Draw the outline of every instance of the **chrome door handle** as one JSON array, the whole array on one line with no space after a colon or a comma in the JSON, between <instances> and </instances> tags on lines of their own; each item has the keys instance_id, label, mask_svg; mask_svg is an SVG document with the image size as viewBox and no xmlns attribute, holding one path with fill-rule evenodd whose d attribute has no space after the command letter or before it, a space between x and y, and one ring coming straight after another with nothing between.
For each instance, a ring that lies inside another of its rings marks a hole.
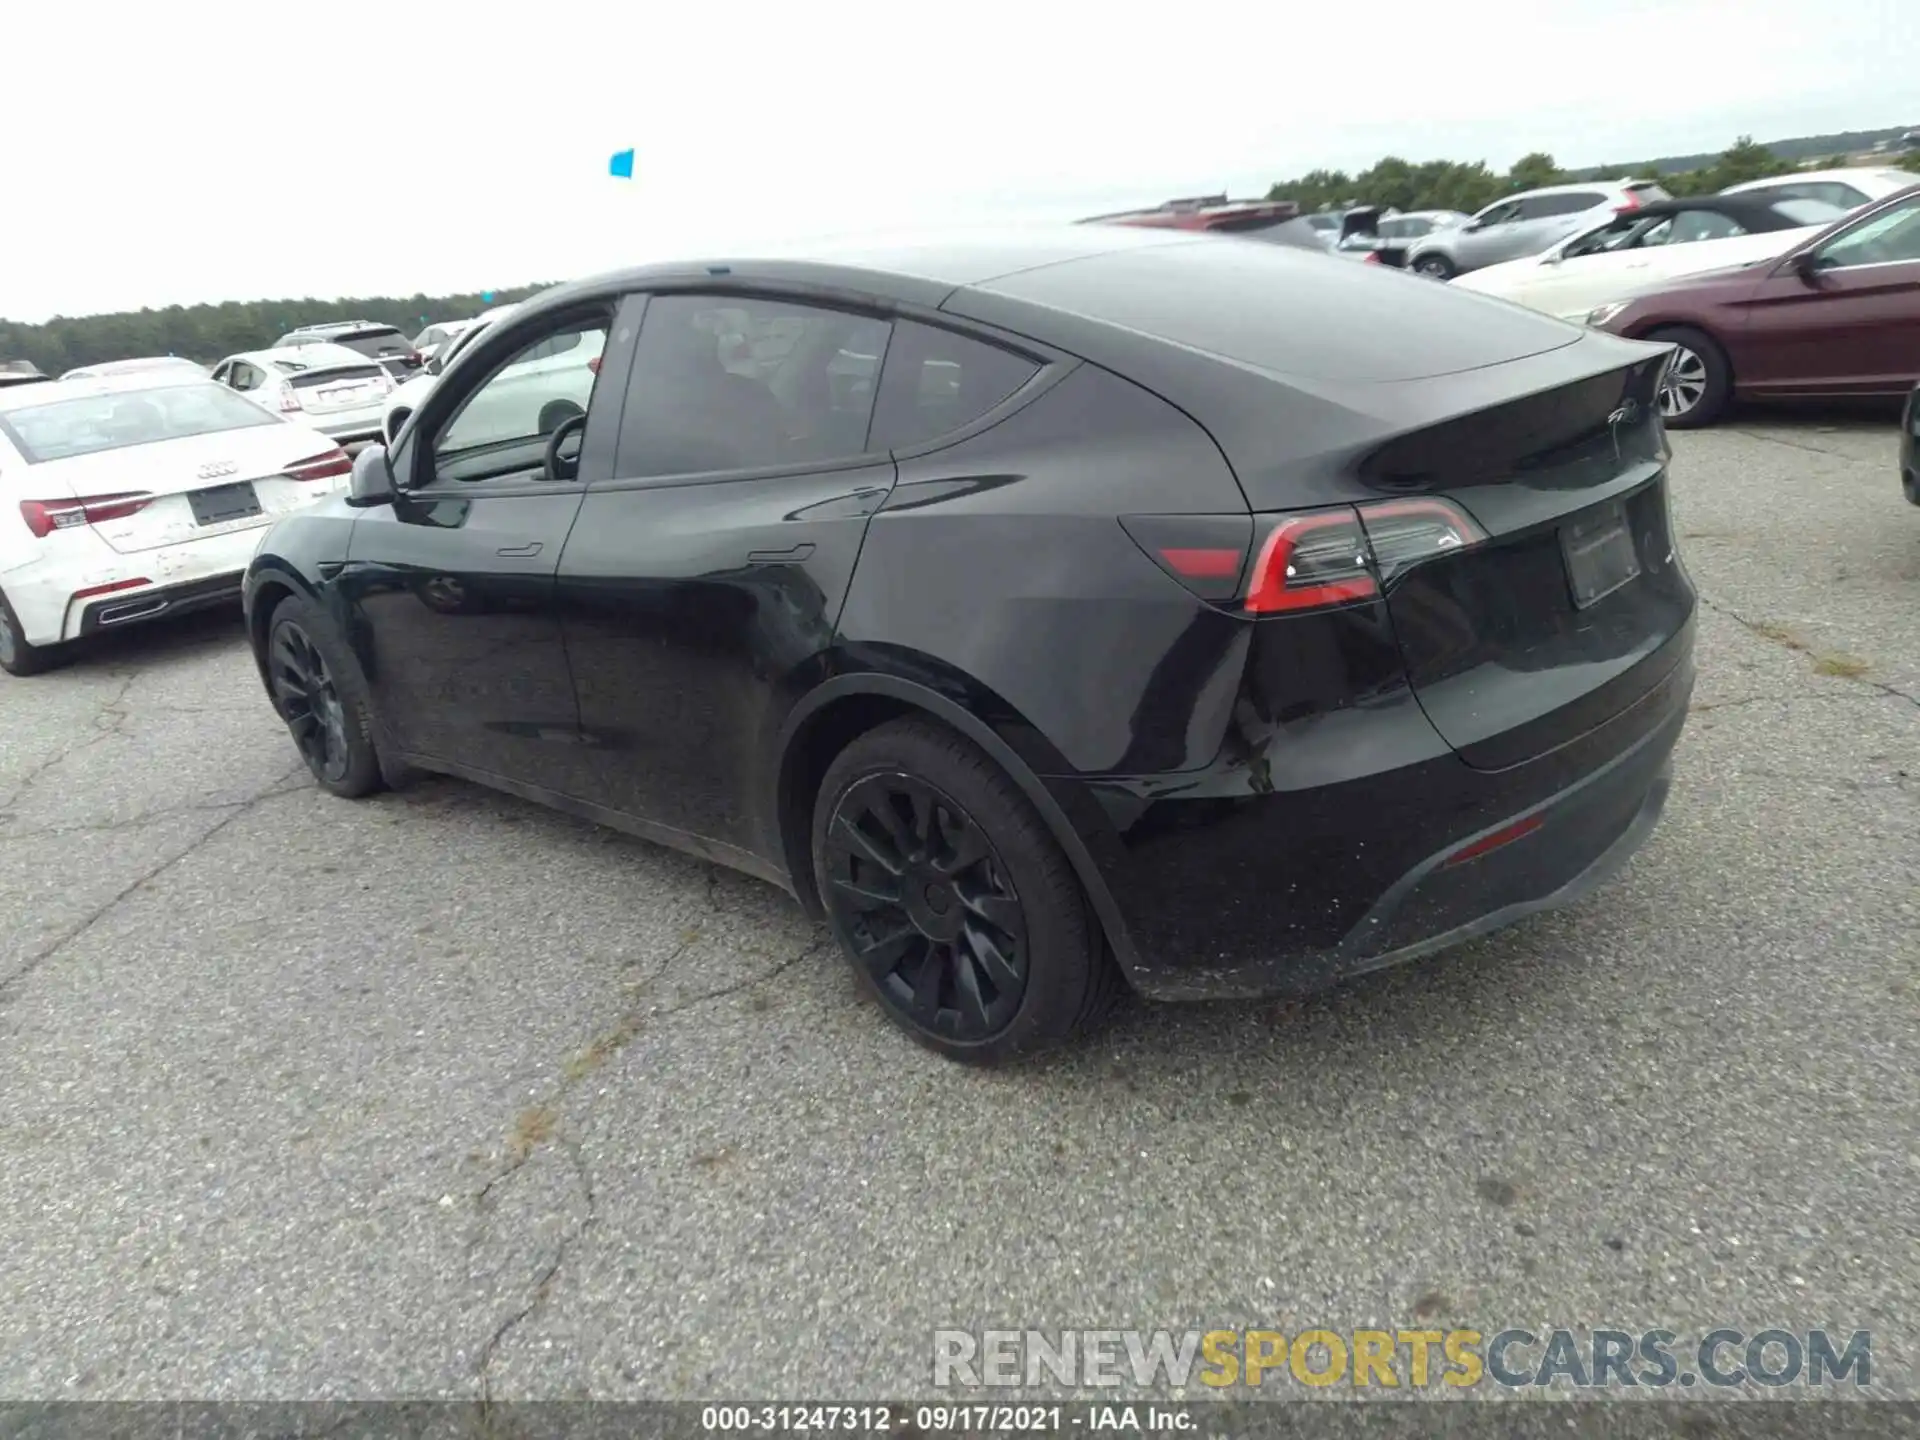
<instances>
[{"instance_id":1,"label":"chrome door handle","mask_svg":"<svg viewBox=\"0 0 1920 1440\"><path fill-rule=\"evenodd\" d=\"M543 548L541 542L532 542L523 546L499 548L496 553L499 557L514 558L525 558L537 556Z\"/></svg>"}]
</instances>

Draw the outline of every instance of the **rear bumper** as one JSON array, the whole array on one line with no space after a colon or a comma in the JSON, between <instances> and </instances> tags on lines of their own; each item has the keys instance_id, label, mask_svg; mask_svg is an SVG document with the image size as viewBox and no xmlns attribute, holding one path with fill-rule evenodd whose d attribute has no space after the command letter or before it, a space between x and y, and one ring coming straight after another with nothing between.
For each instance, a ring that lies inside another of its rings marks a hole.
<instances>
[{"instance_id":1,"label":"rear bumper","mask_svg":"<svg viewBox=\"0 0 1920 1440\"><path fill-rule=\"evenodd\" d=\"M1672 753L1684 726L1693 683L1692 623L1645 663L1646 691L1622 712L1559 749L1503 770L1474 770L1451 751L1313 788L1228 798L1203 774L1130 786L1124 782L1049 783L1076 825L1123 932L1115 947L1135 989L1155 999L1194 1000L1299 993L1445 948L1583 897L1609 880L1656 827L1668 792ZM1412 734L1413 717L1385 706L1374 720ZM1463 859L1459 852L1505 833L1515 838Z\"/></svg>"},{"instance_id":2,"label":"rear bumper","mask_svg":"<svg viewBox=\"0 0 1920 1440\"><path fill-rule=\"evenodd\" d=\"M147 551L118 553L89 531L76 530L58 551L8 574L1 581L29 642L36 645L52 645L149 619L157 619L210 605L238 601L241 576L270 525L270 516L259 525ZM94 596L79 594L89 588L139 579L147 583Z\"/></svg>"},{"instance_id":3,"label":"rear bumper","mask_svg":"<svg viewBox=\"0 0 1920 1440\"><path fill-rule=\"evenodd\" d=\"M343 444L378 439L382 437L382 426L386 410L384 404L326 416L307 415L304 424Z\"/></svg>"},{"instance_id":4,"label":"rear bumper","mask_svg":"<svg viewBox=\"0 0 1920 1440\"><path fill-rule=\"evenodd\" d=\"M131 624L223 605L237 607L240 601L244 571L233 571L196 580L132 592L109 595L87 603L78 615L77 634L86 636Z\"/></svg>"}]
</instances>

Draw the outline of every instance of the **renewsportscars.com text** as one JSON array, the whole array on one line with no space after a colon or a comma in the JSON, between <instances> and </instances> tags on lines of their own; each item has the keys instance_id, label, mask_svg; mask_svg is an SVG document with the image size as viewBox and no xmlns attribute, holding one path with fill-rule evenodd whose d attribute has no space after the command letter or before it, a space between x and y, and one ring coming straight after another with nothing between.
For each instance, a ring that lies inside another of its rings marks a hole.
<instances>
[{"instance_id":1,"label":"renewsportscars.com text","mask_svg":"<svg viewBox=\"0 0 1920 1440\"><path fill-rule=\"evenodd\" d=\"M1275 1330L1147 1331L936 1330L932 1381L937 1388L1109 1387L1259 1387L1271 1384L1423 1389L1432 1386L1467 1388L1491 1382L1504 1387L1636 1388L1870 1386L1872 1333L1715 1328L1694 1341L1662 1328L1644 1331L1508 1328L1491 1333L1467 1329L1336 1330L1317 1328L1288 1333Z\"/></svg>"}]
</instances>

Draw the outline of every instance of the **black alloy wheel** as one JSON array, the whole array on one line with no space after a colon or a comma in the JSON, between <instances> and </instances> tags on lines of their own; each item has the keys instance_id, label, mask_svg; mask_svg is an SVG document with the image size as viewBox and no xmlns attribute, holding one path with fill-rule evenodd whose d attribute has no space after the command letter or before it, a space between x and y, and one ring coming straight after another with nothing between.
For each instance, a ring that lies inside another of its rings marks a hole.
<instances>
[{"instance_id":1,"label":"black alloy wheel","mask_svg":"<svg viewBox=\"0 0 1920 1440\"><path fill-rule=\"evenodd\" d=\"M301 756L321 782L339 783L351 765L345 711L326 661L297 620L281 620L274 628L269 667L275 697Z\"/></svg>"},{"instance_id":2,"label":"black alloy wheel","mask_svg":"<svg viewBox=\"0 0 1920 1440\"><path fill-rule=\"evenodd\" d=\"M1059 1045L1093 1029L1125 990L1079 877L1033 804L1006 772L970 741L928 718L914 717L891 721L854 739L828 766L813 807L812 874L828 922L860 985L914 1040L952 1059L990 1065Z\"/></svg>"},{"instance_id":3,"label":"black alloy wheel","mask_svg":"<svg viewBox=\"0 0 1920 1440\"><path fill-rule=\"evenodd\" d=\"M1027 922L1020 898L984 829L957 802L922 779L906 774L879 774L862 779L842 794L828 829L828 908L853 943L854 954L887 1005L916 1027L964 1043L979 1043L1006 1029L1027 989Z\"/></svg>"},{"instance_id":4,"label":"black alloy wheel","mask_svg":"<svg viewBox=\"0 0 1920 1440\"><path fill-rule=\"evenodd\" d=\"M301 757L322 788L342 798L359 798L382 787L384 780L372 738L371 706L362 674L350 650L337 637L333 622L324 610L304 596L284 599L270 618L266 667L274 705L287 725Z\"/></svg>"}]
</instances>

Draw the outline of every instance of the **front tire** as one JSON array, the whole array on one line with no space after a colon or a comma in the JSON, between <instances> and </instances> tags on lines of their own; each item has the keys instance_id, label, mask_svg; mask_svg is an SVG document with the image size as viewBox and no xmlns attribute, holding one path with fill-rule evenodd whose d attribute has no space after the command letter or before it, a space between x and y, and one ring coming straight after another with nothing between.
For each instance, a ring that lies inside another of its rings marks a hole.
<instances>
[{"instance_id":1,"label":"front tire","mask_svg":"<svg viewBox=\"0 0 1920 1440\"><path fill-rule=\"evenodd\" d=\"M1418 273L1443 282L1451 280L1459 273L1457 267L1446 256L1438 254L1428 254L1420 257L1411 267Z\"/></svg>"},{"instance_id":2,"label":"front tire","mask_svg":"<svg viewBox=\"0 0 1920 1440\"><path fill-rule=\"evenodd\" d=\"M363 672L329 614L305 596L289 596L276 607L268 621L267 663L273 701L311 773L322 788L341 798L359 798L382 788L384 782L374 739L374 715Z\"/></svg>"},{"instance_id":3,"label":"front tire","mask_svg":"<svg viewBox=\"0 0 1920 1440\"><path fill-rule=\"evenodd\" d=\"M1716 422L1728 407L1732 385L1730 365L1723 349L1709 334L1689 327L1675 327L1654 331L1643 338L1651 342L1673 344L1677 349L1660 383L1659 406L1666 426L1671 429L1703 428Z\"/></svg>"},{"instance_id":4,"label":"front tire","mask_svg":"<svg viewBox=\"0 0 1920 1440\"><path fill-rule=\"evenodd\" d=\"M913 1039L950 1059L990 1065L1050 1048L1091 1030L1113 1004L1122 983L1080 883L1041 818L1010 778L968 741L926 720L891 721L853 741L829 766L816 801L812 832L815 878L830 926L862 989Z\"/></svg>"},{"instance_id":5,"label":"front tire","mask_svg":"<svg viewBox=\"0 0 1920 1440\"><path fill-rule=\"evenodd\" d=\"M66 660L68 653L64 645L37 646L28 642L18 618L4 594L0 592L0 668L12 675L22 677L35 675L58 666Z\"/></svg>"}]
</instances>

